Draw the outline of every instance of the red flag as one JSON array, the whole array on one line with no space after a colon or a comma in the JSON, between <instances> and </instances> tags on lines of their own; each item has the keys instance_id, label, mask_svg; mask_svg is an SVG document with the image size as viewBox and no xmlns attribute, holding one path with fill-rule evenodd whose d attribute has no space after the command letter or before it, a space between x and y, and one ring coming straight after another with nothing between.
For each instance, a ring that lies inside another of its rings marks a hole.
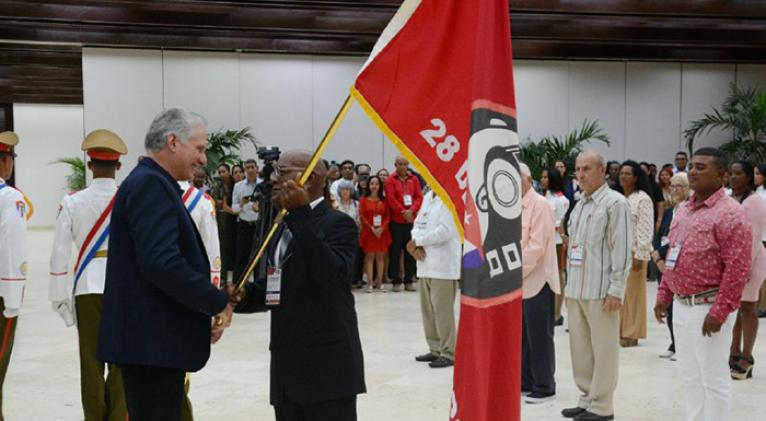
<instances>
[{"instance_id":1,"label":"red flag","mask_svg":"<svg viewBox=\"0 0 766 421\"><path fill-rule=\"evenodd\" d=\"M405 0L377 43L354 85L352 95L378 126L397 146L453 211L464 239L463 276L461 288L461 308L450 419L458 421L520 420L521 278L521 193L518 160L519 147L514 96L508 0Z\"/></svg>"}]
</instances>

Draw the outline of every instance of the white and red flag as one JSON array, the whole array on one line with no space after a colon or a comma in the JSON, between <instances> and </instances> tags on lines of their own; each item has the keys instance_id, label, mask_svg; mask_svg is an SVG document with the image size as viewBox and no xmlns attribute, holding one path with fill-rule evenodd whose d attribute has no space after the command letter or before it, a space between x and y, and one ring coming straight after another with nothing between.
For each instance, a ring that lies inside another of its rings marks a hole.
<instances>
[{"instance_id":1,"label":"white and red flag","mask_svg":"<svg viewBox=\"0 0 766 421\"><path fill-rule=\"evenodd\" d=\"M392 140L452 210L464 241L463 276L461 287L461 309L450 420L459 421L520 420L521 304L521 194L518 158L519 149L514 93L508 0L405 0L379 40L352 88L352 95L383 132Z\"/></svg>"}]
</instances>

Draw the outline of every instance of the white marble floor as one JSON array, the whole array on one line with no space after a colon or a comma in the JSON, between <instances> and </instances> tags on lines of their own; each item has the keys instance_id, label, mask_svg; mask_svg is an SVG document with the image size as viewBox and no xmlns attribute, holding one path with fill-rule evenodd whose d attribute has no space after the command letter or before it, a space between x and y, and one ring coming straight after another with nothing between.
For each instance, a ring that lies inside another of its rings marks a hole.
<instances>
[{"instance_id":1,"label":"white marble floor","mask_svg":"<svg viewBox=\"0 0 766 421\"><path fill-rule=\"evenodd\" d=\"M421 328L418 295L410 292L383 294L357 294L357 307L364 350L368 393L359 397L359 419L363 421L447 421L452 378L452 369L435 370L413 360L414 356L426 350ZM48 264L52 231L31 231L30 236L30 274L11 364L4 386L4 412L6 420L81 420L76 333L73 328L66 329L47 301ZM193 375L191 396L197 420L257 421L275 419L268 403L268 314L236 316L233 326L214 349L208 365L200 372ZM648 338L637 347L620 351L620 379L615 399L617 419L633 421L668 420L683 420L683 385L679 378L678 364L656 357L668 344L667 330L650 320ZM522 418L526 420L561 420L560 409L574 404L578 395L572 380L568 341L563 327L556 329L558 400L535 406L523 405ZM761 400L766 394L766 377L760 367L766 359L766 334L761 333L756 348L756 369L754 379L744 382L735 382L732 420L762 420L766 404ZM649 292L651 305L656 287L650 285Z\"/></svg>"}]
</instances>

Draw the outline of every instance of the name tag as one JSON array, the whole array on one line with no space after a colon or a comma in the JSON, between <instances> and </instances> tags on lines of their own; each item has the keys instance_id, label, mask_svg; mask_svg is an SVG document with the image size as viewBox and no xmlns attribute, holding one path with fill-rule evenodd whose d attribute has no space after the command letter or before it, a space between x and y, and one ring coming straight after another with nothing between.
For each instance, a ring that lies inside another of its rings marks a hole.
<instances>
[{"instance_id":1,"label":"name tag","mask_svg":"<svg viewBox=\"0 0 766 421\"><path fill-rule=\"evenodd\" d=\"M404 206L408 207L412 206L412 196L408 194L405 194L403 197L403 202Z\"/></svg>"},{"instance_id":2,"label":"name tag","mask_svg":"<svg viewBox=\"0 0 766 421\"><path fill-rule=\"evenodd\" d=\"M663 236L660 243L662 247L669 245L670 241L669 242L669 237L665 236Z\"/></svg>"},{"instance_id":3,"label":"name tag","mask_svg":"<svg viewBox=\"0 0 766 421\"><path fill-rule=\"evenodd\" d=\"M668 253L666 260L666 268L670 269L674 268L676 264L681 251L681 245L677 245L670 249Z\"/></svg>"},{"instance_id":4,"label":"name tag","mask_svg":"<svg viewBox=\"0 0 766 421\"><path fill-rule=\"evenodd\" d=\"M581 245L573 245L570 250L570 265L576 267L582 266L584 259L584 247Z\"/></svg>"},{"instance_id":5,"label":"name tag","mask_svg":"<svg viewBox=\"0 0 766 421\"><path fill-rule=\"evenodd\" d=\"M376 227L380 227L382 224L382 215L374 215L373 220L373 226Z\"/></svg>"},{"instance_id":6,"label":"name tag","mask_svg":"<svg viewBox=\"0 0 766 421\"><path fill-rule=\"evenodd\" d=\"M267 282L266 295L265 302L267 306L277 306L280 304L281 288L281 269L272 267L267 268Z\"/></svg>"}]
</instances>

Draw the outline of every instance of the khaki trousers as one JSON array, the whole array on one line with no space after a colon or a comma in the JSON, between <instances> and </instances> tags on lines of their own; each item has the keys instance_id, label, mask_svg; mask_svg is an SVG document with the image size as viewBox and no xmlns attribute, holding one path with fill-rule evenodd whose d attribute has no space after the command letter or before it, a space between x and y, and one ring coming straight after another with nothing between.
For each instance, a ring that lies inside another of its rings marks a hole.
<instances>
[{"instance_id":1,"label":"khaki trousers","mask_svg":"<svg viewBox=\"0 0 766 421\"><path fill-rule=\"evenodd\" d=\"M193 414L192 405L188 395L190 387L190 373L186 373L184 384L184 395L181 410L181 421L193 421Z\"/></svg>"},{"instance_id":2,"label":"khaki trousers","mask_svg":"<svg viewBox=\"0 0 766 421\"><path fill-rule=\"evenodd\" d=\"M555 294L554 322L558 320L561 316L561 310L564 299L564 293L566 285L566 255L566 249L562 244L556 245L557 257L559 270L560 294Z\"/></svg>"},{"instance_id":3,"label":"khaki trousers","mask_svg":"<svg viewBox=\"0 0 766 421\"><path fill-rule=\"evenodd\" d=\"M620 337L628 339L642 339L647 337L647 299L646 284L647 266L648 262L642 262L639 270L635 271L631 270L626 282L623 304L620 310Z\"/></svg>"},{"instance_id":4,"label":"khaki trousers","mask_svg":"<svg viewBox=\"0 0 766 421\"><path fill-rule=\"evenodd\" d=\"M568 310L570 347L574 379L577 386L583 394L580 399L578 406L598 415L605 416L614 414L613 395L617 385L618 375L619 331L620 321L619 312L605 312L602 307L604 300L581 300L566 298L566 305Z\"/></svg>"},{"instance_id":5,"label":"khaki trousers","mask_svg":"<svg viewBox=\"0 0 766 421\"><path fill-rule=\"evenodd\" d=\"M81 383L81 397L85 421L125 421L127 417L127 409L121 372L117 366L112 364L105 364L96 358L97 350L98 334L102 305L102 294L87 294L75 296L75 307L77 315L77 325L79 340L79 348ZM105 365L108 371L105 379Z\"/></svg>"},{"instance_id":6,"label":"khaki trousers","mask_svg":"<svg viewBox=\"0 0 766 421\"><path fill-rule=\"evenodd\" d=\"M2 408L2 391L3 385L9 364L14 343L16 329L18 317L8 319L2 314L5 309L2 297L0 297L0 340L2 341L0 344L0 421L3 421Z\"/></svg>"},{"instance_id":7,"label":"khaki trousers","mask_svg":"<svg viewBox=\"0 0 766 421\"><path fill-rule=\"evenodd\" d=\"M456 334L454 304L457 291L457 281L429 278L420 278L420 294L423 325L427 344L432 354L438 356L443 356L454 361Z\"/></svg>"}]
</instances>

